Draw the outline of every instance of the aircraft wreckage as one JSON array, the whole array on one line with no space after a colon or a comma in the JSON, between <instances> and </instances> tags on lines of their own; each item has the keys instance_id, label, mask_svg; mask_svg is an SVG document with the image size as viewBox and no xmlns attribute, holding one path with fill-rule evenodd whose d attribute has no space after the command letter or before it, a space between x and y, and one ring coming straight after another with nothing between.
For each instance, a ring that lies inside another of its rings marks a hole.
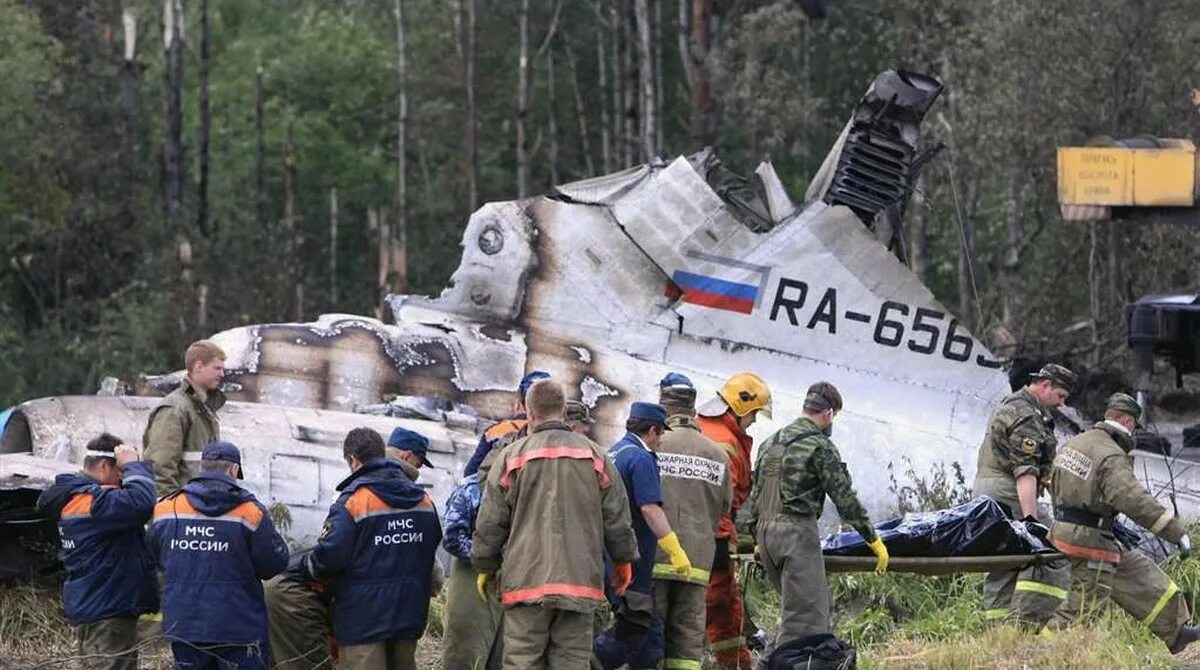
<instances>
[{"instance_id":1,"label":"aircraft wreckage","mask_svg":"<svg viewBox=\"0 0 1200 670\"><path fill-rule=\"evenodd\" d=\"M970 478L990 407L1009 390L1006 375L982 343L966 331L892 251L898 217L925 156L918 154L920 121L943 88L934 78L893 70L879 75L860 102L801 203L789 196L769 163L760 164L750 181L733 175L706 152L557 187L551 193L521 201L486 204L472 215L464 233L461 263L440 297L388 296L384 320L330 313L311 323L258 324L234 328L211 337L228 353L225 388L231 400L220 413L223 435L243 447L246 483L263 501L286 508L288 538L298 545L313 542L346 469L339 443L351 427L367 424L385 434L400 424L430 436L436 470L422 470L421 481L441 502L449 495L485 424L509 416L518 379L529 369L547 370L593 410L595 439L606 444L618 438L630 401L656 398L658 379L673 369L689 375L707 398L735 371L756 371L772 385L775 418L753 428L762 437L796 416L808 384L823 379L837 383L848 403L837 424L837 440L869 508L880 515L892 508L887 465L908 458L919 473L939 462L958 462ZM77 469L87 440L103 430L132 439L142 435L148 412L175 381L170 375L143 379L136 396L36 398L15 407L0 439L0 565L28 565L17 554L56 547L57 535L31 514L32 501L57 473Z\"/></svg>"}]
</instances>

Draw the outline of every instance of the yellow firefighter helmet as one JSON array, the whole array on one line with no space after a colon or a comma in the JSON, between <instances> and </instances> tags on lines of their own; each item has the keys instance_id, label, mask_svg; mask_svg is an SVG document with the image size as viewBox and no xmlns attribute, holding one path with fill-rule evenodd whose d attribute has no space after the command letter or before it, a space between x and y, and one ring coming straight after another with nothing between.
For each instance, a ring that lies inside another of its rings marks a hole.
<instances>
[{"instance_id":1,"label":"yellow firefighter helmet","mask_svg":"<svg viewBox=\"0 0 1200 670\"><path fill-rule=\"evenodd\" d=\"M747 372L741 372L731 376L717 393L734 413L737 417L743 417L758 409L766 418L771 419L771 392L767 384L757 375Z\"/></svg>"}]
</instances>

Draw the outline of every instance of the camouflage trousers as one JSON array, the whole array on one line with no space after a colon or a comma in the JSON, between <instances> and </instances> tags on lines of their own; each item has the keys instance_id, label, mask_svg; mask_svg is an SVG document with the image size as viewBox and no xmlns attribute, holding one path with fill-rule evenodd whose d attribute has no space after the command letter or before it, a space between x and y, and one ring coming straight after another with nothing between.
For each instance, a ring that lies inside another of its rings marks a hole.
<instances>
[{"instance_id":1,"label":"camouflage trousers","mask_svg":"<svg viewBox=\"0 0 1200 670\"><path fill-rule=\"evenodd\" d=\"M504 641L503 670L586 670L591 666L594 613L559 609L534 604L530 605L517 605L504 610Z\"/></svg>"},{"instance_id":2,"label":"camouflage trousers","mask_svg":"<svg viewBox=\"0 0 1200 670\"><path fill-rule=\"evenodd\" d=\"M1058 612L1050 626L1057 628L1064 626L1112 602L1149 627L1152 633L1168 645L1173 643L1190 615L1182 593L1174 582L1153 561L1137 550L1123 552L1120 563L1071 558L1070 592L1066 603Z\"/></svg>"},{"instance_id":3,"label":"camouflage trousers","mask_svg":"<svg viewBox=\"0 0 1200 670\"><path fill-rule=\"evenodd\" d=\"M760 522L758 533L759 550L765 575L770 583L781 595L781 624L776 636L767 645L756 668L765 670L772 651L787 643L807 636L830 632L831 602L821 549L821 536L816 519L787 516L781 514L766 522Z\"/></svg>"},{"instance_id":4,"label":"camouflage trousers","mask_svg":"<svg viewBox=\"0 0 1200 670\"><path fill-rule=\"evenodd\" d=\"M139 653L131 648L136 644L137 624L137 617L115 617L77 626L79 655L83 657L79 666L85 670L138 670Z\"/></svg>"},{"instance_id":5,"label":"camouflage trousers","mask_svg":"<svg viewBox=\"0 0 1200 670\"><path fill-rule=\"evenodd\" d=\"M447 669L458 668L473 670L494 670L500 667L503 644L502 640L503 612L495 588L489 589L489 601L485 603L479 599L476 589L476 573L468 562L455 557L452 561L444 613L442 648L442 667Z\"/></svg>"},{"instance_id":6,"label":"camouflage trousers","mask_svg":"<svg viewBox=\"0 0 1200 670\"><path fill-rule=\"evenodd\" d=\"M330 648L331 624L329 611L321 596L306 584L285 578L281 575L264 582L264 598L267 610L269 641L275 670L312 670L331 667Z\"/></svg>"},{"instance_id":7,"label":"camouflage trousers","mask_svg":"<svg viewBox=\"0 0 1200 670\"><path fill-rule=\"evenodd\" d=\"M397 639L367 644L339 646L339 670L417 670L415 657L417 641Z\"/></svg>"}]
</instances>

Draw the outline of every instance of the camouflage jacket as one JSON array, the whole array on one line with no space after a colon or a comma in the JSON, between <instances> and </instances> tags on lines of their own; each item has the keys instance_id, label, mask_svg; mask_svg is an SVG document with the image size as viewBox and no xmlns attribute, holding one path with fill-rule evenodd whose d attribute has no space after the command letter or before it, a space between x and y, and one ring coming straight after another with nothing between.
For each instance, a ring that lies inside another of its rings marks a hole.
<instances>
[{"instance_id":1,"label":"camouflage jacket","mask_svg":"<svg viewBox=\"0 0 1200 670\"><path fill-rule=\"evenodd\" d=\"M144 457L153 467L159 496L181 489L193 474L185 461L185 452L194 452L198 455L208 443L220 439L219 420L216 413L225 403L225 397L219 389L206 393L195 387L186 377L180 386L165 397L162 402L151 412L143 438Z\"/></svg>"},{"instance_id":2,"label":"camouflage jacket","mask_svg":"<svg viewBox=\"0 0 1200 670\"><path fill-rule=\"evenodd\" d=\"M791 442L820 432L814 425L811 430L788 430L791 426L777 432L760 445L757 459L755 463L752 490L750 496L750 512L743 525L739 526L739 533L746 533L757 538L758 522L772 519L781 511L780 478L780 470L785 447Z\"/></svg>"},{"instance_id":3,"label":"camouflage jacket","mask_svg":"<svg viewBox=\"0 0 1200 670\"><path fill-rule=\"evenodd\" d=\"M1057 443L1050 414L1041 408L1028 389L1021 389L1007 396L993 411L988 424L988 428L979 450L977 470L974 488L975 493L989 496L1006 506L1014 513L1019 513L1016 479L1028 473L1037 477L1042 487L1046 484L1055 455Z\"/></svg>"},{"instance_id":4,"label":"camouflage jacket","mask_svg":"<svg viewBox=\"0 0 1200 670\"><path fill-rule=\"evenodd\" d=\"M1057 509L1067 508L1086 512L1107 518L1123 513L1133 521L1171 542L1177 542L1186 531L1178 519L1152 496L1136 478L1129 453L1133 446L1133 436L1106 422L1100 422L1092 429L1072 438L1064 444L1053 464L1051 494ZM1111 531L1056 520L1051 529L1051 540L1065 554L1090 560L1119 561L1121 548Z\"/></svg>"},{"instance_id":5,"label":"camouflage jacket","mask_svg":"<svg viewBox=\"0 0 1200 670\"><path fill-rule=\"evenodd\" d=\"M814 519L820 516L827 496L832 499L843 522L857 530L867 542L877 537L865 508L857 497L849 472L833 442L809 418L801 417L779 431L768 439L767 445L777 442L784 444L780 465L779 480L780 507L782 514ZM811 434L796 439L802 432Z\"/></svg>"}]
</instances>

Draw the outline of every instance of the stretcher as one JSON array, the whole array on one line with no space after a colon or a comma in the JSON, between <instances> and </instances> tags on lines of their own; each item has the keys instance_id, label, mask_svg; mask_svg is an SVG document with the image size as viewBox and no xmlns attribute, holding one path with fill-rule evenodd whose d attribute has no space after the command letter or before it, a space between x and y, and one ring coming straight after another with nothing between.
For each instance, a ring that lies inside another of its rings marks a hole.
<instances>
[{"instance_id":1,"label":"stretcher","mask_svg":"<svg viewBox=\"0 0 1200 670\"><path fill-rule=\"evenodd\" d=\"M1003 571L1020 569L1030 565L1043 565L1065 557L1060 553L1042 553L1038 554L949 557L891 557L889 561L888 572L919 574L929 576L963 573ZM876 560L874 556L851 557L826 555L824 557L826 573L859 572L869 572L875 570ZM737 554L733 558L740 561L755 561L754 554Z\"/></svg>"}]
</instances>

